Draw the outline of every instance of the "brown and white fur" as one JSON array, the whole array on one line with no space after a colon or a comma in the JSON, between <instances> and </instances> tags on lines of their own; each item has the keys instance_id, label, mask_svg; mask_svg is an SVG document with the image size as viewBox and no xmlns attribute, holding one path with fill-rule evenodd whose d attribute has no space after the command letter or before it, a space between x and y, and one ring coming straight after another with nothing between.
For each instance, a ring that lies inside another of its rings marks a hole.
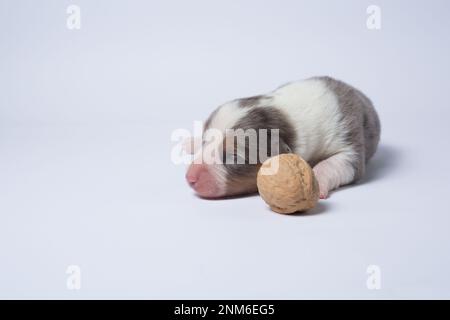
<instances>
[{"instance_id":1,"label":"brown and white fur","mask_svg":"<svg viewBox=\"0 0 450 320\"><path fill-rule=\"evenodd\" d=\"M372 103L363 93L347 84L329 77L316 77L305 80L289 83L267 94L248 98L234 100L224 104L215 110L205 122L204 129L215 128L225 133L225 129L279 129L279 153L292 152L301 156L312 166L320 187L320 198L326 198L331 190L357 181L364 175L366 163L376 151L380 136L380 122ZM256 192L256 175L260 164L215 164L193 163L188 168L186 179L200 197L215 198Z\"/></svg>"}]
</instances>

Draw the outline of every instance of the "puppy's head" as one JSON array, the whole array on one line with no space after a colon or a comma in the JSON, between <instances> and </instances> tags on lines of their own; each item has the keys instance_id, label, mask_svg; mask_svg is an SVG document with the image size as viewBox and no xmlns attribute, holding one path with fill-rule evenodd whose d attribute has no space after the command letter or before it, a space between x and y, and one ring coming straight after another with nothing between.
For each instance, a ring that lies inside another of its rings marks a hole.
<instances>
[{"instance_id":1,"label":"puppy's head","mask_svg":"<svg viewBox=\"0 0 450 320\"><path fill-rule=\"evenodd\" d=\"M196 153L193 163L189 166L186 176L188 182L198 195L204 198L216 198L257 192L256 179L257 173L262 163L268 158L277 154L291 152L295 147L296 133L287 116L275 107L270 105L270 99L262 97L254 97L233 101L221 106L213 112L205 123L200 151Z\"/></svg>"}]
</instances>

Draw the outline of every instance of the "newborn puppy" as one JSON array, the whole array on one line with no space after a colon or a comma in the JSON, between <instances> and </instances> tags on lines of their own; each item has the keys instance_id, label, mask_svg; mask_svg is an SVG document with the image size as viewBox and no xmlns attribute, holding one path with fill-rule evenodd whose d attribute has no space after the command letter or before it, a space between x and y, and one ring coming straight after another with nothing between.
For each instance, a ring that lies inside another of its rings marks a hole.
<instances>
[{"instance_id":1,"label":"newborn puppy","mask_svg":"<svg viewBox=\"0 0 450 320\"><path fill-rule=\"evenodd\" d=\"M256 177L261 164L267 157L282 153L292 152L299 155L311 165L319 184L321 199L326 198L331 190L356 181L362 177L365 171L365 165L375 152L380 138L380 122L372 103L363 93L347 84L329 77L316 77L302 81L292 82L264 95L234 100L219 107L211 114L205 123L202 141L191 141L188 148L196 155L193 163L189 166L186 176L188 182L198 195L204 198L215 198L257 192ZM218 151L216 155L221 160L214 163L195 161L204 157L204 151L198 149L206 146L211 139L204 134L210 130L222 133L222 138L214 142ZM257 151L256 161L251 161L249 136L235 143L235 134L229 134L230 129L255 129L258 133L256 145ZM268 133L266 141L261 138L261 132ZM238 159L242 161L225 161L225 159ZM269 154L265 158L260 154Z\"/></svg>"}]
</instances>

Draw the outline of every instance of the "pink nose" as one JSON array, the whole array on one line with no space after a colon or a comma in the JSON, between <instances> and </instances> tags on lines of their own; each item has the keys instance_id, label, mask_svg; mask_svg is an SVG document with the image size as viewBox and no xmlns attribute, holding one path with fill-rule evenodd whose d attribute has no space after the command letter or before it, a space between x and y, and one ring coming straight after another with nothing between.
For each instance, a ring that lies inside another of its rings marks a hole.
<instances>
[{"instance_id":1,"label":"pink nose","mask_svg":"<svg viewBox=\"0 0 450 320\"><path fill-rule=\"evenodd\" d=\"M197 164L192 164L189 168L186 174L186 179L189 184L193 187L199 180L201 175L207 174L207 170L203 165Z\"/></svg>"},{"instance_id":2,"label":"pink nose","mask_svg":"<svg viewBox=\"0 0 450 320\"><path fill-rule=\"evenodd\" d=\"M190 171L192 170L189 170L186 175L186 179L189 184L189 185L194 186L198 179L198 176L193 172Z\"/></svg>"},{"instance_id":3,"label":"pink nose","mask_svg":"<svg viewBox=\"0 0 450 320\"><path fill-rule=\"evenodd\" d=\"M220 194L217 182L213 175L210 172L207 166L203 164L192 164L188 169L186 175L186 179L189 184L195 191L199 196L206 198L212 198L219 197Z\"/></svg>"}]
</instances>

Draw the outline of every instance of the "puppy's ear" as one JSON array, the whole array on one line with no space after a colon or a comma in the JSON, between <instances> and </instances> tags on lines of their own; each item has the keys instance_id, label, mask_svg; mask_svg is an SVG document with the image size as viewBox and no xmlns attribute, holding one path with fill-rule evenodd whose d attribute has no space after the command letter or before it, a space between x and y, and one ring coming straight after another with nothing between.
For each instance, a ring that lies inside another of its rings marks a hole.
<instances>
[{"instance_id":1,"label":"puppy's ear","mask_svg":"<svg viewBox=\"0 0 450 320\"><path fill-rule=\"evenodd\" d=\"M279 138L279 139L270 140L270 145L268 146L268 150L269 152L267 153L269 157L274 156L281 154L289 153L293 152L289 146L283 139Z\"/></svg>"},{"instance_id":2,"label":"puppy's ear","mask_svg":"<svg viewBox=\"0 0 450 320\"><path fill-rule=\"evenodd\" d=\"M291 153L292 151L288 144L286 143L285 142L283 139L279 138L277 143L276 141L273 146L275 147L275 149L273 155L283 154L287 153Z\"/></svg>"},{"instance_id":3,"label":"puppy's ear","mask_svg":"<svg viewBox=\"0 0 450 320\"><path fill-rule=\"evenodd\" d=\"M259 159L261 163L268 159L268 158L281 154L290 153L293 151L292 150L286 142L281 138L279 138L275 136L276 137L271 137L267 140L267 144L261 143L259 146Z\"/></svg>"}]
</instances>

